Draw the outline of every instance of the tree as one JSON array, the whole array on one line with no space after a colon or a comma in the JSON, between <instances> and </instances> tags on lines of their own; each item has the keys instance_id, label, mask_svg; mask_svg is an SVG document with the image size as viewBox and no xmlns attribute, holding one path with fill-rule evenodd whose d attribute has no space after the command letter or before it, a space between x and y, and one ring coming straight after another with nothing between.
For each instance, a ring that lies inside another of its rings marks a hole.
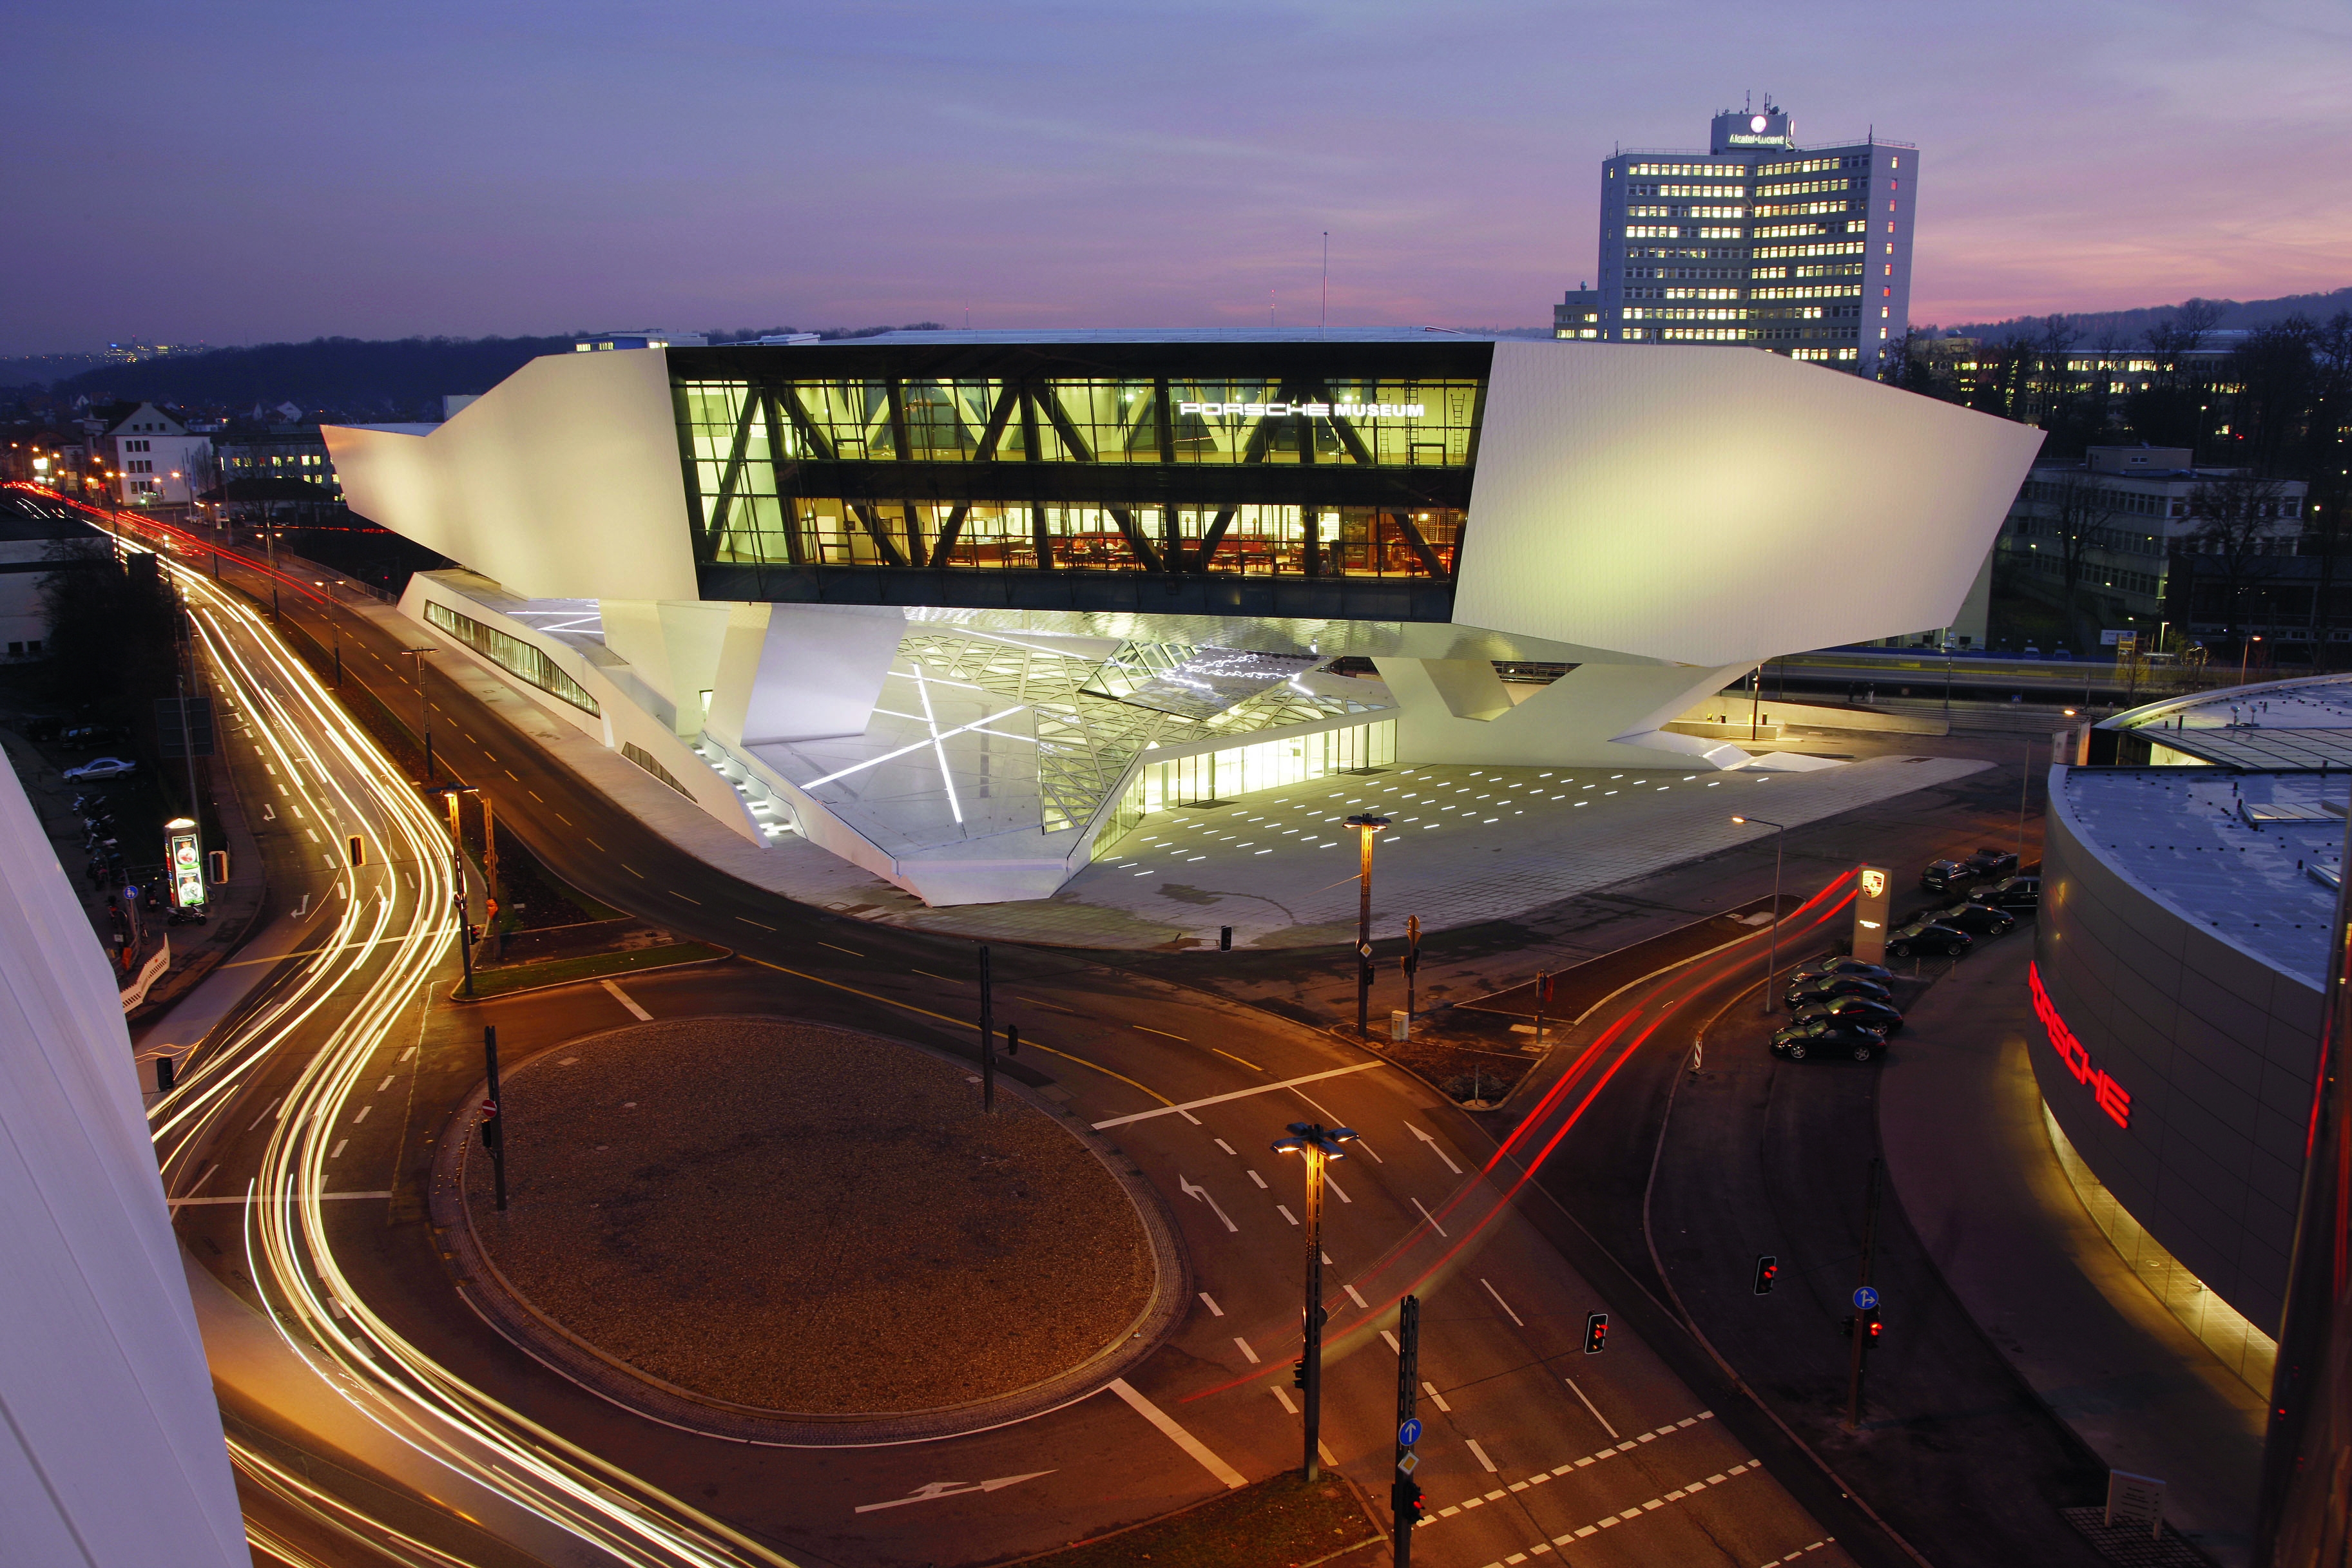
<instances>
[{"instance_id":1,"label":"tree","mask_svg":"<svg viewBox=\"0 0 2352 1568\"><path fill-rule=\"evenodd\" d=\"M2339 312L2324 326L2314 329L2310 408L2304 425L2304 448L2298 466L2308 486L2305 528L2309 552L2320 558L2319 580L2313 605L2311 627L2315 667L2326 668L2330 612L2338 553L2345 543L2344 509L2352 498L2352 443L2347 443L2347 423L2352 423L2352 313Z\"/></svg>"},{"instance_id":2,"label":"tree","mask_svg":"<svg viewBox=\"0 0 2352 1568\"><path fill-rule=\"evenodd\" d=\"M2241 642L2250 633L2250 618L2245 600L2254 559L2270 552L2277 539L2284 487L2278 481L2243 473L2221 475L2199 483L2191 491L2189 514L2193 525L2188 538L2200 554L2218 560L2231 631Z\"/></svg>"},{"instance_id":3,"label":"tree","mask_svg":"<svg viewBox=\"0 0 2352 1568\"><path fill-rule=\"evenodd\" d=\"M2113 543L2105 534L2116 514L2112 491L2104 486L2097 476L2085 472L2070 471L2045 484L2042 512L2038 519L2054 538L2061 559L2063 592L2061 605L2072 635L2075 616L2081 612L2080 591L2090 549Z\"/></svg>"},{"instance_id":4,"label":"tree","mask_svg":"<svg viewBox=\"0 0 2352 1568\"><path fill-rule=\"evenodd\" d=\"M2146 340L2155 362L2156 377L2150 386L2127 395L2124 413L2134 434L2149 444L2195 449L2203 432L2205 409L2210 401L2203 372L2193 356L2209 337L2221 312L2212 301L2191 298L2165 320L2147 329Z\"/></svg>"}]
</instances>

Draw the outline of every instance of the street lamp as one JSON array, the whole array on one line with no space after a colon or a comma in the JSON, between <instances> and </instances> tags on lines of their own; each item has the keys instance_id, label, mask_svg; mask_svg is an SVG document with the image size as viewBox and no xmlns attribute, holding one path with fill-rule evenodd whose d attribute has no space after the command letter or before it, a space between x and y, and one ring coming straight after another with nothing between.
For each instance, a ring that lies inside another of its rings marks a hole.
<instances>
[{"instance_id":1,"label":"street lamp","mask_svg":"<svg viewBox=\"0 0 2352 1568\"><path fill-rule=\"evenodd\" d=\"M463 994L471 998L474 990L471 955L470 915L467 897L460 821L459 797L467 794L480 794L480 789L454 783L427 791L444 796L447 803L455 890L454 899L457 915L457 937L463 972Z\"/></svg>"},{"instance_id":2,"label":"street lamp","mask_svg":"<svg viewBox=\"0 0 2352 1568\"><path fill-rule=\"evenodd\" d=\"M1390 825L1390 820L1371 813L1361 813L1345 818L1345 824L1360 832L1360 915L1357 948L1359 962L1359 996L1358 1026L1360 1039L1368 1039L1369 995L1372 981L1371 949L1369 935L1374 835Z\"/></svg>"},{"instance_id":3,"label":"street lamp","mask_svg":"<svg viewBox=\"0 0 2352 1568\"><path fill-rule=\"evenodd\" d=\"M432 741L429 721L429 708L423 674L423 658L439 652L438 648L421 647L398 650L402 655L412 658L420 702L420 716L425 755L425 781L429 784L435 774Z\"/></svg>"},{"instance_id":4,"label":"street lamp","mask_svg":"<svg viewBox=\"0 0 2352 1568\"><path fill-rule=\"evenodd\" d=\"M2242 653L2241 685L2245 684L2251 650L2251 643L2263 640L2260 635L2252 635L2242 643Z\"/></svg>"},{"instance_id":5,"label":"street lamp","mask_svg":"<svg viewBox=\"0 0 2352 1568\"><path fill-rule=\"evenodd\" d=\"M1774 972L1777 967L1777 950L1778 903L1780 888L1785 824L1762 819L1734 815L1730 820L1736 824L1756 823L1775 829L1775 874L1769 935L1768 969L1765 983L1763 1011L1767 1016L1774 1011L1773 990Z\"/></svg>"},{"instance_id":6,"label":"street lamp","mask_svg":"<svg viewBox=\"0 0 2352 1568\"><path fill-rule=\"evenodd\" d=\"M1324 1167L1328 1161L1345 1157L1341 1145L1356 1140L1359 1134L1348 1127L1325 1128L1317 1123L1287 1124L1288 1135L1271 1144L1274 1152L1301 1155L1307 1162L1305 1192L1306 1272L1305 1331L1300 1383L1304 1395L1304 1478L1310 1484L1319 1478L1319 1401L1321 1376L1322 1330L1328 1315L1322 1304L1322 1249L1320 1241Z\"/></svg>"}]
</instances>

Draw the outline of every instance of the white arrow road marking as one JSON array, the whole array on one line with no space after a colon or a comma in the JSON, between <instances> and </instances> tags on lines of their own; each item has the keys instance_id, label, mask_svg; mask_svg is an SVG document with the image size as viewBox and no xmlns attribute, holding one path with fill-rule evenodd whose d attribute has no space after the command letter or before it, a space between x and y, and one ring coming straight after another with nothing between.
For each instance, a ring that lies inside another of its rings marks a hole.
<instances>
[{"instance_id":1,"label":"white arrow road marking","mask_svg":"<svg viewBox=\"0 0 2352 1568\"><path fill-rule=\"evenodd\" d=\"M1408 1127L1414 1136L1428 1145L1454 1175L1462 1175L1462 1171L1432 1136L1417 1125L1408 1124Z\"/></svg>"},{"instance_id":2,"label":"white arrow road marking","mask_svg":"<svg viewBox=\"0 0 2352 1568\"><path fill-rule=\"evenodd\" d=\"M1229 1232L1238 1232L1238 1228L1208 1194L1205 1188L1192 1183L1180 1174L1180 1190L1186 1195L1205 1202L1213 1210Z\"/></svg>"},{"instance_id":3,"label":"white arrow road marking","mask_svg":"<svg viewBox=\"0 0 2352 1568\"><path fill-rule=\"evenodd\" d=\"M854 1511L859 1514L950 1497L978 1492L990 1492L1055 1472L1049 1470L990 1479L978 1483L936 1482L920 1487L906 1497L878 1503L856 1506Z\"/></svg>"},{"instance_id":4,"label":"white arrow road marking","mask_svg":"<svg viewBox=\"0 0 2352 1568\"><path fill-rule=\"evenodd\" d=\"M1114 1379L1108 1386L1139 1414L1142 1416L1230 1490L1246 1486L1245 1478L1123 1379Z\"/></svg>"}]
</instances>

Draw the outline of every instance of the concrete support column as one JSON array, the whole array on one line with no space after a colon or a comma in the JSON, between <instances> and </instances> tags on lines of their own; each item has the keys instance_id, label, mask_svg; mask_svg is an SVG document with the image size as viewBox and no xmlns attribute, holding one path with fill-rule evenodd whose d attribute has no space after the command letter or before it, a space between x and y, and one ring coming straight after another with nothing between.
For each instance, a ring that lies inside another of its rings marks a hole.
<instances>
[{"instance_id":1,"label":"concrete support column","mask_svg":"<svg viewBox=\"0 0 2352 1568\"><path fill-rule=\"evenodd\" d=\"M860 735L866 727L905 630L904 612L895 607L737 604L729 607L707 728L729 747Z\"/></svg>"},{"instance_id":2,"label":"concrete support column","mask_svg":"<svg viewBox=\"0 0 2352 1568\"><path fill-rule=\"evenodd\" d=\"M1702 768L1737 768L1748 759L1737 747L1664 730L1686 709L1755 668L1750 663L1712 668L1677 664L1584 664L1513 705L1511 690L1485 661L1383 659L1375 659L1381 677L1401 702L1397 754L1401 762L1549 766L1685 766Z\"/></svg>"}]
</instances>

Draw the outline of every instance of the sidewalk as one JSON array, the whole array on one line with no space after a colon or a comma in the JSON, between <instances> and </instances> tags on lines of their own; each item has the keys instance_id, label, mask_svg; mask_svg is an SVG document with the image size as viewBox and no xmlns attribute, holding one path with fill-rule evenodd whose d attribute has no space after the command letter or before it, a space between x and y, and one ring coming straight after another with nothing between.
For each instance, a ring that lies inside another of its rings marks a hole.
<instances>
[{"instance_id":1,"label":"sidewalk","mask_svg":"<svg viewBox=\"0 0 2352 1568\"><path fill-rule=\"evenodd\" d=\"M2165 1309L2091 1221L2058 1165L2042 1124L2039 1095L2027 1059L2029 933L2021 931L1941 980L1918 1004L1883 1077L1878 1117L1890 1177L1911 1225L1956 1295L2030 1386L2110 1467L2168 1481L2167 1519L2224 1568L2250 1563L2265 1397L2236 1378Z\"/></svg>"}]
</instances>

